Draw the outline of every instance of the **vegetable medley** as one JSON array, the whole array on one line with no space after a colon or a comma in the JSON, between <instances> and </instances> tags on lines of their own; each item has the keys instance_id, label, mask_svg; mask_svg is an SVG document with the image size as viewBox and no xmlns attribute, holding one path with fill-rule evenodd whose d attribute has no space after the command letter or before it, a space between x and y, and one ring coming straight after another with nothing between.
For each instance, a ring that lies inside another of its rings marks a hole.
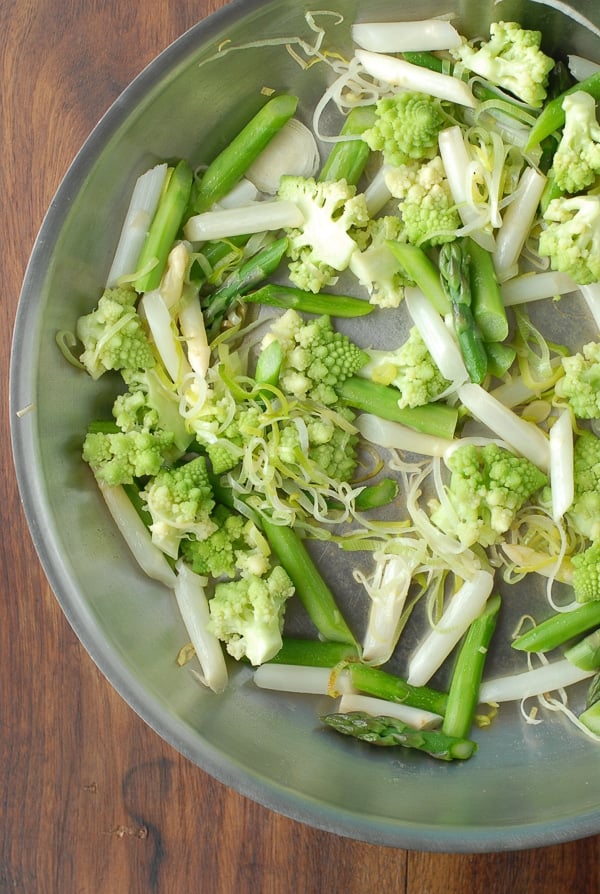
<instances>
[{"instance_id":1,"label":"vegetable medley","mask_svg":"<svg viewBox=\"0 0 600 894\"><path fill-rule=\"evenodd\" d=\"M581 733L600 742L600 340L563 346L539 329L534 311L545 303L547 320L569 299L600 326L600 66L577 57L553 59L544 52L541 34L513 22L494 22L486 35L467 40L444 18L423 22L354 24L351 56L340 53L315 15L306 15L315 42L295 41L294 59L326 68L329 87L314 110L267 84L261 108L216 158L159 163L138 178L105 287L94 308L58 339L66 355L90 377L115 376L112 418L90 421L82 453L123 536L144 571L172 590L189 638L176 658L218 695L230 684L231 658L251 666L258 687L331 697L331 708L318 719L341 733L380 745L403 745L445 760L469 758L476 750L475 726L494 723L504 701L521 701L526 721L545 708L564 711ZM528 578L544 581L544 607L523 604L521 624L507 648L522 658L522 673L494 678L485 670L507 586ZM364 599L364 625L345 617L344 594L333 591L312 557L316 541L343 551ZM285 615L293 599L314 633L303 640L289 635ZM368 343L367 316L404 337L391 347ZM337 133L323 134L323 111L335 110ZM423 631L416 648L403 645L410 627Z\"/></svg>"}]
</instances>

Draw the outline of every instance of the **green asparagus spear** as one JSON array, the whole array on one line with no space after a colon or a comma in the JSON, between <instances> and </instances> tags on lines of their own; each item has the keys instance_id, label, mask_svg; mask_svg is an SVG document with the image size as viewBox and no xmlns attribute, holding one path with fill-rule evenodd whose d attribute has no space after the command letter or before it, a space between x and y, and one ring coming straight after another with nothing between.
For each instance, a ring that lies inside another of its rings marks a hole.
<instances>
[{"instance_id":1,"label":"green asparagus spear","mask_svg":"<svg viewBox=\"0 0 600 894\"><path fill-rule=\"evenodd\" d=\"M438 312L442 315L450 312L451 308L449 300L441 282L439 272L424 250L409 243L404 243L390 240L385 243L405 270L411 280L418 286Z\"/></svg>"},{"instance_id":2,"label":"green asparagus spear","mask_svg":"<svg viewBox=\"0 0 600 894\"><path fill-rule=\"evenodd\" d=\"M344 661L350 662L358 659L358 650L355 645L339 642L328 642L284 637L281 650L269 663L287 664L297 666L326 667L332 668Z\"/></svg>"},{"instance_id":3,"label":"green asparagus spear","mask_svg":"<svg viewBox=\"0 0 600 894\"><path fill-rule=\"evenodd\" d=\"M210 164L203 175L197 191L194 203L194 213L200 213L208 210L229 192L272 139L295 113L298 102L298 97L284 94L271 98L246 125L224 150Z\"/></svg>"},{"instance_id":4,"label":"green asparagus spear","mask_svg":"<svg viewBox=\"0 0 600 894\"><path fill-rule=\"evenodd\" d=\"M548 651L561 645L573 638L600 625L600 600L595 600L581 605L569 612L559 612L524 633L514 640L512 644L513 648L529 652L537 652Z\"/></svg>"},{"instance_id":5,"label":"green asparagus spear","mask_svg":"<svg viewBox=\"0 0 600 894\"><path fill-rule=\"evenodd\" d=\"M260 384L277 385L283 360L283 351L279 341L275 340L259 353L257 360L254 378Z\"/></svg>"},{"instance_id":6,"label":"green asparagus spear","mask_svg":"<svg viewBox=\"0 0 600 894\"><path fill-rule=\"evenodd\" d=\"M181 160L172 171L167 186L162 196L139 257L137 266L138 278L132 283L138 292L146 292L158 287L165 269L168 256L181 226L191 192L193 176L187 161Z\"/></svg>"},{"instance_id":7,"label":"green asparagus spear","mask_svg":"<svg viewBox=\"0 0 600 894\"><path fill-rule=\"evenodd\" d=\"M455 759L465 760L471 757L477 749L476 743L470 740L450 737L442 732L433 730L415 730L399 720L389 717L377 717L358 711L345 714L337 713L321 716L321 720L339 732L378 746L401 746L422 751L435 758L448 761Z\"/></svg>"},{"instance_id":8,"label":"green asparagus spear","mask_svg":"<svg viewBox=\"0 0 600 894\"><path fill-rule=\"evenodd\" d=\"M348 663L348 669L353 687L361 693L396 703L400 703L432 712L443 716L445 712L448 698L447 693L425 686L413 686L403 679L380 669L359 663Z\"/></svg>"},{"instance_id":9,"label":"green asparagus spear","mask_svg":"<svg viewBox=\"0 0 600 894\"><path fill-rule=\"evenodd\" d=\"M585 709L579 716L579 720L593 733L600 736L600 674L597 674L592 680L588 692Z\"/></svg>"},{"instance_id":10,"label":"green asparagus spear","mask_svg":"<svg viewBox=\"0 0 600 894\"><path fill-rule=\"evenodd\" d=\"M398 484L397 479L385 478L374 485L367 486L355 497L355 508L359 511L365 511L387 505L395 499L398 493Z\"/></svg>"},{"instance_id":11,"label":"green asparagus spear","mask_svg":"<svg viewBox=\"0 0 600 894\"><path fill-rule=\"evenodd\" d=\"M359 182L369 157L370 149L366 142L361 139L351 139L335 142L318 178L321 181L345 180L349 183L355 185ZM341 130L341 135L350 136L359 135L373 125L375 119L374 106L358 106L350 111Z\"/></svg>"},{"instance_id":12,"label":"green asparagus spear","mask_svg":"<svg viewBox=\"0 0 600 894\"><path fill-rule=\"evenodd\" d=\"M486 342L485 347L488 364L488 371L494 376L501 378L506 374L514 362L516 357L516 350L513 346L499 342Z\"/></svg>"},{"instance_id":13,"label":"green asparagus spear","mask_svg":"<svg viewBox=\"0 0 600 894\"><path fill-rule=\"evenodd\" d=\"M509 330L507 316L495 271L491 254L471 238L467 238L464 243L464 247L470 260L469 267L472 313L483 339L486 343L501 342L507 338Z\"/></svg>"},{"instance_id":14,"label":"green asparagus spear","mask_svg":"<svg viewBox=\"0 0 600 894\"><path fill-rule=\"evenodd\" d=\"M583 670L591 671L600 669L600 629L597 629L569 648L565 652L565 657L573 664Z\"/></svg>"},{"instance_id":15,"label":"green asparagus spear","mask_svg":"<svg viewBox=\"0 0 600 894\"><path fill-rule=\"evenodd\" d=\"M588 93L593 96L596 100L600 99L600 72L595 72L589 77L575 84L546 104L531 129L525 151L528 151L540 143L546 138L563 126L565 119L565 114L563 108L563 103L565 96L580 90Z\"/></svg>"},{"instance_id":16,"label":"green asparagus spear","mask_svg":"<svg viewBox=\"0 0 600 894\"><path fill-rule=\"evenodd\" d=\"M465 365L471 381L480 385L487 373L488 363L483 338L473 315L471 304L470 265L469 257L463 247L461 240L456 240L441 246L439 257L439 266L442 283L451 304L454 327Z\"/></svg>"},{"instance_id":17,"label":"green asparagus spear","mask_svg":"<svg viewBox=\"0 0 600 894\"><path fill-rule=\"evenodd\" d=\"M443 403L435 403L413 408L399 408L398 403L398 391L393 387L380 384L358 376L352 376L337 386L336 390L341 401L345 404L363 412L371 413L385 419L403 424L423 433L446 439L452 439L458 419L458 410Z\"/></svg>"},{"instance_id":18,"label":"green asparagus spear","mask_svg":"<svg viewBox=\"0 0 600 894\"><path fill-rule=\"evenodd\" d=\"M245 301L288 309L292 308L302 312L339 317L355 317L369 315L375 307L366 300L350 296L308 292L298 288L276 284L268 284L260 289L245 295Z\"/></svg>"},{"instance_id":19,"label":"green asparagus spear","mask_svg":"<svg viewBox=\"0 0 600 894\"><path fill-rule=\"evenodd\" d=\"M490 642L494 632L501 603L500 596L496 595L490 598L482 614L470 625L458 655L452 676L442 730L447 735L462 738L468 736L472 726L478 702L479 690Z\"/></svg>"}]
</instances>

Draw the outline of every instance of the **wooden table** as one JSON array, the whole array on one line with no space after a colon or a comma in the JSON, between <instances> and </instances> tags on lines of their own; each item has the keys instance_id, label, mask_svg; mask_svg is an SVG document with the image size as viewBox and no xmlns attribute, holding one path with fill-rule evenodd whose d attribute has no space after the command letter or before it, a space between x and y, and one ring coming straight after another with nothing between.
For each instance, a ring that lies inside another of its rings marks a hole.
<instances>
[{"instance_id":1,"label":"wooden table","mask_svg":"<svg viewBox=\"0 0 600 894\"><path fill-rule=\"evenodd\" d=\"M350 894L385 891L425 894L484 891L488 894L599 891L600 837L538 850L492 855L445 855L402 851L357 843L304 826L260 807L218 783L166 745L131 711L96 669L68 626L39 566L20 507L8 446L3 452L1 480L3 615L0 625L0 831L0 892L43 894L141 894L259 892L265 894L335 892ZM177 36L222 3L216 0L147 0L143 3L73 0L4 0L0 5L2 44L2 252L2 407L7 406L10 335L23 273L42 216L74 155L100 116L136 73ZM2 429L9 438L6 409Z\"/></svg>"}]
</instances>

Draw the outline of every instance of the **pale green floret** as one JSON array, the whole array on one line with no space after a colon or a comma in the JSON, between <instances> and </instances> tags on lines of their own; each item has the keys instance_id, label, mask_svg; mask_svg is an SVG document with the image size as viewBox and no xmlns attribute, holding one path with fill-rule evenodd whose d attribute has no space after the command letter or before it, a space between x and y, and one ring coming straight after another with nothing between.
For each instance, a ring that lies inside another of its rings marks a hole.
<instances>
[{"instance_id":1,"label":"pale green floret","mask_svg":"<svg viewBox=\"0 0 600 894\"><path fill-rule=\"evenodd\" d=\"M600 173L600 126L596 117L596 100L586 91L577 91L565 96L562 106L565 113L565 123L560 142L553 158L553 173L555 182L559 189L569 193L576 193L584 190L593 184Z\"/></svg>"},{"instance_id":2,"label":"pale green floret","mask_svg":"<svg viewBox=\"0 0 600 894\"><path fill-rule=\"evenodd\" d=\"M424 247L450 242L456 238L456 232L461 225L461 220L452 195L441 157L437 154L433 159L423 164L415 162L391 169L386 176L386 184L393 197L401 200L399 207L404 227L404 234L407 241L412 244Z\"/></svg>"},{"instance_id":3,"label":"pale green floret","mask_svg":"<svg viewBox=\"0 0 600 894\"><path fill-rule=\"evenodd\" d=\"M387 215L370 221L366 228L356 232L357 249L352 256L349 267L362 286L366 288L370 296L370 303L380 307L393 308L398 307L404 297L404 286L412 283L387 245L385 241L405 241L404 227L400 218L393 215Z\"/></svg>"},{"instance_id":4,"label":"pale green floret","mask_svg":"<svg viewBox=\"0 0 600 894\"><path fill-rule=\"evenodd\" d=\"M306 422L306 432L308 447L303 446L299 431L293 420L286 423L281 430L280 439L276 446L278 459L288 466L303 466L306 458L313 463L330 479L341 482L350 481L357 466L357 454L358 436L335 424L331 419L312 420ZM350 422L354 417L353 411L339 406L335 411Z\"/></svg>"},{"instance_id":5,"label":"pale green floret","mask_svg":"<svg viewBox=\"0 0 600 894\"><path fill-rule=\"evenodd\" d=\"M91 313L79 318L76 325L76 333L84 348L79 359L93 379L97 379L108 370L137 369L145 370L154 366L155 358L135 306L139 295L131 288L119 287L106 290L100 298L97 307Z\"/></svg>"},{"instance_id":6,"label":"pale green floret","mask_svg":"<svg viewBox=\"0 0 600 894\"><path fill-rule=\"evenodd\" d=\"M421 159L431 157L436 153L438 136L446 120L440 100L428 94L406 91L390 97L384 97L377 101L375 109L376 119L372 127L363 132L362 138L372 150L382 152L386 164L397 166L404 164L413 159Z\"/></svg>"},{"instance_id":7,"label":"pale green floret","mask_svg":"<svg viewBox=\"0 0 600 894\"><path fill-rule=\"evenodd\" d=\"M290 280L298 287L315 293L336 281L337 273L347 268L356 245L348 230L367 226L369 216L365 196L356 192L356 187L343 180L333 181L317 181L313 178L285 175L280 180L278 195L280 199L295 202L304 217L304 224L298 228L287 229Z\"/></svg>"},{"instance_id":8,"label":"pale green floret","mask_svg":"<svg viewBox=\"0 0 600 894\"><path fill-rule=\"evenodd\" d=\"M591 194L556 198L550 202L544 214L546 225L540 236L538 250L540 255L549 257L552 269L568 274L580 286L600 281L600 195Z\"/></svg>"},{"instance_id":9,"label":"pale green floret","mask_svg":"<svg viewBox=\"0 0 600 894\"><path fill-rule=\"evenodd\" d=\"M435 504L430 519L443 531L454 536L467 547L479 544L484 547L499 543L512 524L518 511L534 493L547 484L547 477L527 459L516 455L494 443L483 446L468 444L454 450L446 460L451 473L446 502Z\"/></svg>"},{"instance_id":10,"label":"pale green floret","mask_svg":"<svg viewBox=\"0 0 600 894\"><path fill-rule=\"evenodd\" d=\"M139 431L154 433L161 431L173 432L173 441L179 452L183 453L189 445L193 436L188 430L184 419L179 410L180 399L167 377L161 374L161 367L157 365L146 370L122 370L121 374L128 387L127 391L117 396L112 407L112 413L118 427L124 432Z\"/></svg>"},{"instance_id":11,"label":"pale green floret","mask_svg":"<svg viewBox=\"0 0 600 894\"><path fill-rule=\"evenodd\" d=\"M409 337L399 349L389 352L382 350L368 350L371 362L360 371L361 376L370 378L374 382L385 385L392 385L400 391L398 403L400 408L422 406L435 400L446 390L450 383L442 375L416 327L409 331Z\"/></svg>"},{"instance_id":12,"label":"pale green floret","mask_svg":"<svg viewBox=\"0 0 600 894\"><path fill-rule=\"evenodd\" d=\"M586 602L600 599L600 541L594 543L582 552L572 557L573 577L572 581L575 597L578 602Z\"/></svg>"},{"instance_id":13,"label":"pale green floret","mask_svg":"<svg viewBox=\"0 0 600 894\"><path fill-rule=\"evenodd\" d=\"M248 405L238 404L232 422L221 431L218 440L206 443L205 448L211 462L212 470L216 475L220 475L234 468L241 460L244 454L244 448L250 438L262 434L263 427L260 419L262 411L258 405Z\"/></svg>"},{"instance_id":14,"label":"pale green floret","mask_svg":"<svg viewBox=\"0 0 600 894\"><path fill-rule=\"evenodd\" d=\"M335 387L357 372L369 359L367 354L346 336L333 328L330 318L325 315L306 321L294 310L288 310L272 324L271 329L262 342L263 349L274 340L280 341L283 354L279 385L285 393L300 399L308 398L329 405L335 404L338 400Z\"/></svg>"},{"instance_id":15,"label":"pale green floret","mask_svg":"<svg viewBox=\"0 0 600 894\"><path fill-rule=\"evenodd\" d=\"M285 606L286 602L295 593L293 584L283 567L276 565L266 577L251 575L234 581L217 583L213 597L209 602L210 615L209 630L225 644L228 653L238 660L246 657L255 667L273 658L281 648Z\"/></svg>"},{"instance_id":16,"label":"pale green floret","mask_svg":"<svg viewBox=\"0 0 600 894\"><path fill-rule=\"evenodd\" d=\"M239 573L253 573L260 576L266 573L270 566L268 545L252 521L222 505L217 505L211 516L213 522L217 525L217 529L204 540L194 538L181 540L181 554L190 565L195 573L204 576L235 578Z\"/></svg>"},{"instance_id":17,"label":"pale green floret","mask_svg":"<svg viewBox=\"0 0 600 894\"><path fill-rule=\"evenodd\" d=\"M126 433L122 432L88 432L83 443L83 458L92 468L96 477L110 486L129 484L136 478L152 477L158 474L166 460L173 456L173 433L157 432L130 431Z\"/></svg>"},{"instance_id":18,"label":"pale green floret","mask_svg":"<svg viewBox=\"0 0 600 894\"><path fill-rule=\"evenodd\" d=\"M178 556L180 543L183 538L193 536L200 541L211 535L218 527L210 517L214 506L212 490L204 457L197 457L191 461L168 470L161 470L142 493L142 497L152 518L150 527L153 542L168 555L174 558Z\"/></svg>"},{"instance_id":19,"label":"pale green floret","mask_svg":"<svg viewBox=\"0 0 600 894\"><path fill-rule=\"evenodd\" d=\"M451 55L462 63L466 69L481 76L497 86L510 92L528 104L536 108L542 105L546 97L548 76L555 64L553 59L543 53L540 47L542 35L541 31L524 29L516 22L497 22L490 25L490 39L475 46L465 40L459 47L451 50Z\"/></svg>"},{"instance_id":20,"label":"pale green floret","mask_svg":"<svg viewBox=\"0 0 600 894\"><path fill-rule=\"evenodd\" d=\"M565 374L557 382L555 386L555 395L566 399L573 412L578 418L589 419L600 418L600 342L590 342L582 347L581 352L562 358L561 362Z\"/></svg>"},{"instance_id":21,"label":"pale green floret","mask_svg":"<svg viewBox=\"0 0 600 894\"><path fill-rule=\"evenodd\" d=\"M575 441L573 466L574 482L574 498L570 508L567 513L567 519L578 533L592 541L600 541L600 439L591 432L584 430Z\"/></svg>"}]
</instances>

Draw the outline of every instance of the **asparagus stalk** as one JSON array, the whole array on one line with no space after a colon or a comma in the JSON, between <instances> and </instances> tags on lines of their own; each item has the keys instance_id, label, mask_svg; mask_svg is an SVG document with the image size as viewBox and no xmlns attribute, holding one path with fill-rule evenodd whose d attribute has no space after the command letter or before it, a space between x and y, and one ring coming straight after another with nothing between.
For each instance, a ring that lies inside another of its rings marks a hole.
<instances>
[{"instance_id":1,"label":"asparagus stalk","mask_svg":"<svg viewBox=\"0 0 600 894\"><path fill-rule=\"evenodd\" d=\"M398 403L398 391L391 386L382 385L357 376L351 376L342 383L338 385L336 389L341 401L347 405L366 413L370 413L391 421L400 423L421 432L449 440L453 438L458 416L457 410L442 403L435 403L413 408L399 408Z\"/></svg>"},{"instance_id":2,"label":"asparagus stalk","mask_svg":"<svg viewBox=\"0 0 600 894\"><path fill-rule=\"evenodd\" d=\"M397 479L385 478L374 485L367 486L355 497L355 507L357 511L365 511L387 505L393 501L398 495L398 484Z\"/></svg>"},{"instance_id":3,"label":"asparagus stalk","mask_svg":"<svg viewBox=\"0 0 600 894\"><path fill-rule=\"evenodd\" d=\"M579 720L594 734L600 736L600 674L597 674L593 679L590 685L587 697L585 710L579 716Z\"/></svg>"},{"instance_id":4,"label":"asparagus stalk","mask_svg":"<svg viewBox=\"0 0 600 894\"><path fill-rule=\"evenodd\" d=\"M434 730L415 730L395 718L387 717L375 717L363 712L354 711L346 714L336 713L321 716L322 721L341 733L378 746L401 746L422 751L435 758L448 761L455 759L465 760L471 757L477 749L476 743L470 740L451 737L442 732Z\"/></svg>"},{"instance_id":5,"label":"asparagus stalk","mask_svg":"<svg viewBox=\"0 0 600 894\"><path fill-rule=\"evenodd\" d=\"M370 149L367 143L360 139L349 139L334 143L327 159L318 177L319 181L332 181L344 179L350 184L357 185L364 170L370 154ZM361 134L373 125L375 119L374 106L358 106L351 110L347 116L341 131L341 135L353 137Z\"/></svg>"},{"instance_id":6,"label":"asparagus stalk","mask_svg":"<svg viewBox=\"0 0 600 894\"><path fill-rule=\"evenodd\" d=\"M465 247L470 259L469 267L471 295L472 312L482 337L486 343L502 342L508 335L509 330L507 316L494 267L492 255L472 239L467 237L465 241Z\"/></svg>"},{"instance_id":7,"label":"asparagus stalk","mask_svg":"<svg viewBox=\"0 0 600 894\"><path fill-rule=\"evenodd\" d=\"M442 284L451 303L454 327L465 365L471 381L480 385L487 373L488 361L483 338L474 317L471 306L470 263L469 256L464 250L460 240L442 245L439 256L439 265Z\"/></svg>"},{"instance_id":8,"label":"asparagus stalk","mask_svg":"<svg viewBox=\"0 0 600 894\"><path fill-rule=\"evenodd\" d=\"M413 686L404 679L375 667L359 663L348 663L347 668L352 685L357 691L391 702L402 703L413 707L420 708L441 715L445 715L448 697L445 692L426 686Z\"/></svg>"},{"instance_id":9,"label":"asparagus stalk","mask_svg":"<svg viewBox=\"0 0 600 894\"><path fill-rule=\"evenodd\" d=\"M565 656L570 662L583 671L596 671L600 669L600 629L597 629L579 642L568 648L565 652Z\"/></svg>"},{"instance_id":10,"label":"asparagus stalk","mask_svg":"<svg viewBox=\"0 0 600 894\"><path fill-rule=\"evenodd\" d=\"M600 600L596 600L584 604L570 611L557 613L524 633L514 640L511 646L515 649L530 652L539 652L548 651L562 645L571 639L600 625Z\"/></svg>"},{"instance_id":11,"label":"asparagus stalk","mask_svg":"<svg viewBox=\"0 0 600 894\"><path fill-rule=\"evenodd\" d=\"M441 283L439 272L434 264L429 258L423 249L413 245L389 240L386 244L400 263L410 278L423 292L437 311L443 316L451 311L451 306L447 295Z\"/></svg>"},{"instance_id":12,"label":"asparagus stalk","mask_svg":"<svg viewBox=\"0 0 600 894\"><path fill-rule=\"evenodd\" d=\"M359 658L356 645L340 642L328 642L284 637L282 647L275 657L268 662L272 663L296 666L333 668L341 662L350 662Z\"/></svg>"},{"instance_id":13,"label":"asparagus stalk","mask_svg":"<svg viewBox=\"0 0 600 894\"><path fill-rule=\"evenodd\" d=\"M160 200L138 260L136 271L138 275L133 284L137 292L146 292L158 288L166 265L168 256L182 223L187 208L192 187L193 174L186 160L180 160L171 173L166 188Z\"/></svg>"},{"instance_id":14,"label":"asparagus stalk","mask_svg":"<svg viewBox=\"0 0 600 894\"><path fill-rule=\"evenodd\" d=\"M586 92L593 96L596 100L600 100L600 72L596 72L589 77L575 84L547 103L531 129L525 151L528 151L540 143L546 138L563 126L565 119L565 114L563 108L563 103L565 96L579 90Z\"/></svg>"},{"instance_id":15,"label":"asparagus stalk","mask_svg":"<svg viewBox=\"0 0 600 894\"><path fill-rule=\"evenodd\" d=\"M472 726L479 698L479 692L488 650L496 625L501 600L499 594L490 598L483 613L471 624L458 655L451 679L442 731L448 735L462 738L468 736Z\"/></svg>"},{"instance_id":16,"label":"asparagus stalk","mask_svg":"<svg viewBox=\"0 0 600 894\"><path fill-rule=\"evenodd\" d=\"M369 315L375 307L366 300L350 296L308 292L298 288L276 284L268 284L257 290L245 295L245 301L288 309L292 308L300 312L339 317L355 317Z\"/></svg>"},{"instance_id":17,"label":"asparagus stalk","mask_svg":"<svg viewBox=\"0 0 600 894\"><path fill-rule=\"evenodd\" d=\"M194 202L194 213L200 213L206 211L228 193L275 135L295 113L299 98L284 94L271 98L246 125L224 150L216 157L206 170L199 185Z\"/></svg>"}]
</instances>

